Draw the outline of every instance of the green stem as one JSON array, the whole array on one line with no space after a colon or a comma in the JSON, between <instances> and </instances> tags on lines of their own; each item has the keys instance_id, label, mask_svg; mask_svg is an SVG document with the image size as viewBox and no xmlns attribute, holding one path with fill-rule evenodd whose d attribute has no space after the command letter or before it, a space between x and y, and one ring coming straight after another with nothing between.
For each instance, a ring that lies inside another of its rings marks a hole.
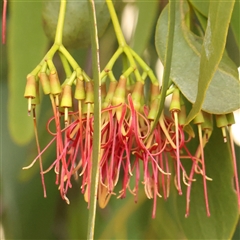
<instances>
[{"instance_id":1,"label":"green stem","mask_svg":"<svg viewBox=\"0 0 240 240\"><path fill-rule=\"evenodd\" d=\"M173 45L174 37L175 17L175 7L176 3L175 0L170 0L169 3L168 32L167 42L165 58L164 65L164 72L162 85L161 92L159 107L158 112L152 126L149 136L151 135L157 124L161 115L163 109L166 96L167 90L169 86L169 82L171 66L172 57Z\"/></svg>"},{"instance_id":2,"label":"green stem","mask_svg":"<svg viewBox=\"0 0 240 240\"><path fill-rule=\"evenodd\" d=\"M125 46L123 49L123 50L127 57L131 66L134 71L135 77L136 77L136 81L142 81L140 82L144 83L142 80L141 76L138 69L137 70L137 66L134 59L130 49L132 49L128 46Z\"/></svg>"},{"instance_id":3,"label":"green stem","mask_svg":"<svg viewBox=\"0 0 240 240\"><path fill-rule=\"evenodd\" d=\"M107 74L107 71L112 70L112 68L116 61L123 51L123 48L121 47L120 46L111 58L104 69L101 73L101 78L104 77L105 74Z\"/></svg>"},{"instance_id":4,"label":"green stem","mask_svg":"<svg viewBox=\"0 0 240 240\"><path fill-rule=\"evenodd\" d=\"M100 143L101 145L101 85L100 72L99 51L99 47L96 16L94 0L89 0L89 13L90 17L91 37L92 61L93 74L94 84L94 123L93 146L93 153L92 166L91 177L90 196L88 226L87 235L87 239L93 239L94 237L95 222L96 214L97 194L98 190L99 174L99 164L101 148Z\"/></svg>"},{"instance_id":5,"label":"green stem","mask_svg":"<svg viewBox=\"0 0 240 240\"><path fill-rule=\"evenodd\" d=\"M114 28L117 39L120 46L123 47L127 45L121 29L116 13L114 6L112 2L112 0L106 0L106 4L107 4L112 21Z\"/></svg>"},{"instance_id":6,"label":"green stem","mask_svg":"<svg viewBox=\"0 0 240 240\"><path fill-rule=\"evenodd\" d=\"M143 69L148 75L152 83L152 84L156 85L160 85L159 84L157 77L154 74L152 70L144 61L133 49L130 49L131 53L135 59Z\"/></svg>"},{"instance_id":7,"label":"green stem","mask_svg":"<svg viewBox=\"0 0 240 240\"><path fill-rule=\"evenodd\" d=\"M57 26L56 32L55 39L54 43L60 46L61 44L62 46L62 40L63 30L64 22L66 7L67 0L61 0L60 7L59 16Z\"/></svg>"},{"instance_id":8,"label":"green stem","mask_svg":"<svg viewBox=\"0 0 240 240\"><path fill-rule=\"evenodd\" d=\"M72 72L72 71L66 58L60 51L59 54L63 67L67 78L69 78L71 76Z\"/></svg>"},{"instance_id":9,"label":"green stem","mask_svg":"<svg viewBox=\"0 0 240 240\"><path fill-rule=\"evenodd\" d=\"M80 67L78 64L68 51L62 44L59 48L59 51L63 54L70 64L75 71L77 68L81 68Z\"/></svg>"}]
</instances>

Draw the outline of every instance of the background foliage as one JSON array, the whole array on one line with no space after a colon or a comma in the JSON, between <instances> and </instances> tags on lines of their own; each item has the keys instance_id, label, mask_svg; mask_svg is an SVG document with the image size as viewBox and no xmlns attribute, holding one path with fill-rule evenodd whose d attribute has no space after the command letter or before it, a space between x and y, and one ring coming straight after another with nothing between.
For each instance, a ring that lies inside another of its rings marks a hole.
<instances>
[{"instance_id":1,"label":"background foliage","mask_svg":"<svg viewBox=\"0 0 240 240\"><path fill-rule=\"evenodd\" d=\"M47 199L43 198L42 188L37 164L31 170L25 171L20 170L35 158L37 151L33 137L32 119L27 116L27 103L23 96L26 75L37 64L51 44L47 39L42 29L41 16L42 1L19 1L9 2L7 44L1 47L1 128L1 201L0 212L6 239L86 239L88 210L79 189L80 185L77 181L69 192L70 206L63 202L54 183L54 173L50 172L46 175ZM170 197L166 202L162 199L158 199L156 220L151 218L152 208L152 201L147 199L143 191L139 195L138 204L134 203L134 199L128 194L127 199L119 200L112 197L108 206L104 209L97 209L96 230L95 239L227 239L232 238L239 239L239 226L236 228L239 217L236 198L232 185L233 172L229 148L223 142L220 129L215 129L211 138L205 150L206 157L207 173L214 181L208 183L211 217L206 216L201 179L197 179L200 184L193 187L191 201L190 216L185 219L185 195L179 196L173 185ZM139 12L135 31L128 44L154 68L158 57L155 47L155 34L157 22L160 14L163 19L166 1L139 1L132 3L116 2L116 8L120 17L126 5L134 7ZM208 13L208 1L202 2L192 0L186 3L191 11L185 17L187 29L178 34L195 34L194 44L201 46L201 38L206 25ZM240 1L236 1L233 12L227 42L226 52L229 56L225 62L228 67L232 68L240 65L239 53L240 43L239 10ZM100 49L101 67L103 68L117 47L117 43L114 37L112 23L108 27L100 42ZM45 124L51 115L49 99L43 97L38 117L41 146L45 146L49 141L45 128ZM78 62L88 72L91 67L89 63L90 54L89 49L70 50ZM189 45L185 44L179 51L180 57L175 59L177 65L194 59L187 54L191 50ZM48 166L54 157L54 147L43 155L44 165ZM196 73L195 66L191 65L186 71L182 71L183 66L179 66L180 71L184 72L186 79ZM199 144L197 139L188 146L194 152ZM162 25L159 38L166 36L166 31ZM234 84L226 86L237 90L239 86ZM233 72L228 69L225 79ZM224 87L218 84L218 90L222 91ZM114 71L121 71L120 64ZM181 37L175 32L179 43ZM239 161L239 147L236 152ZM157 44L157 49L163 46ZM175 20L180 23L180 19Z\"/></svg>"}]
</instances>

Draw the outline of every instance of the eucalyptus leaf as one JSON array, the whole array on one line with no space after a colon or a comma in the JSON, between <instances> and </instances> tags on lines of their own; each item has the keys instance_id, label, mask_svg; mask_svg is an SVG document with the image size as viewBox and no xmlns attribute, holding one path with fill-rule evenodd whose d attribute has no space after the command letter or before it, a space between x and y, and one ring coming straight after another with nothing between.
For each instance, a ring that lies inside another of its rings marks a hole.
<instances>
[{"instance_id":1,"label":"eucalyptus leaf","mask_svg":"<svg viewBox=\"0 0 240 240\"><path fill-rule=\"evenodd\" d=\"M202 43L202 39L194 34L189 30L185 19L190 10L188 5L184 0L177 3L175 31L172 65L170 77L173 81L180 89L183 94L190 102L194 103L196 100L198 89L198 84L200 65ZM202 107L203 110L210 113L220 114L232 112L240 107L239 97L240 99L240 84L238 78L237 68L228 56L224 55L219 65L207 90L205 98ZM163 62L166 45L167 25L168 19L167 6L161 14L157 24L156 35L156 46L159 57ZM201 89L205 91L207 89Z\"/></svg>"},{"instance_id":2,"label":"eucalyptus leaf","mask_svg":"<svg viewBox=\"0 0 240 240\"><path fill-rule=\"evenodd\" d=\"M237 44L238 48L239 48L238 51L240 50L240 21L239 17L240 7L240 1L236 1L234 7L232 15L231 23L231 27Z\"/></svg>"},{"instance_id":3,"label":"eucalyptus leaf","mask_svg":"<svg viewBox=\"0 0 240 240\"><path fill-rule=\"evenodd\" d=\"M186 120L186 124L193 120L201 109L204 100L206 95L206 92L218 67L223 55L226 43L229 25L234 5L234 0L233 1L223 2L212 1L210 4L209 9L208 19L207 26L201 50L201 54L199 74L198 85L198 89L196 99L193 106Z\"/></svg>"},{"instance_id":4,"label":"eucalyptus leaf","mask_svg":"<svg viewBox=\"0 0 240 240\"><path fill-rule=\"evenodd\" d=\"M208 12L209 8L210 0L198 1L200 0L189 0L189 1L193 7L199 11L200 13L206 17L208 16Z\"/></svg>"},{"instance_id":5,"label":"eucalyptus leaf","mask_svg":"<svg viewBox=\"0 0 240 240\"><path fill-rule=\"evenodd\" d=\"M211 216L207 217L205 208L205 204L203 192L202 176L195 176L196 180L192 185L190 207L190 214L188 218L184 218L186 202L184 197L178 197L177 206L178 215L187 238L188 239L231 239L234 232L234 230L239 218L237 199L237 195L233 188L233 168L230 150L228 144L223 141L221 129L215 127L212 135L204 150L205 156L206 172L208 177L212 178L212 181L207 181L208 195ZM195 151L198 144L197 138L195 141L191 141L189 148L191 152ZM184 190L183 196L185 196L185 192ZM185 165L186 169L187 165Z\"/></svg>"},{"instance_id":6,"label":"eucalyptus leaf","mask_svg":"<svg viewBox=\"0 0 240 240\"><path fill-rule=\"evenodd\" d=\"M22 145L27 143L33 138L33 129L32 118L28 117L27 110L27 100L23 97L27 75L42 59L47 42L41 27L41 2L25 1L10 1L10 8L11 19L8 26L7 46L8 48L8 63L9 61L8 69L9 91L8 113L9 117L9 128L12 139L18 144Z\"/></svg>"},{"instance_id":7,"label":"eucalyptus leaf","mask_svg":"<svg viewBox=\"0 0 240 240\"><path fill-rule=\"evenodd\" d=\"M236 3L235 4L234 7L230 24L233 31L234 36L238 46L240 49L240 24L239 17L240 5L240 1L238 0L234 2ZM196 10L204 16L207 17L208 15L209 6L210 2L209 0L202 1L194 0L189 0L189 1L195 10Z\"/></svg>"},{"instance_id":8,"label":"eucalyptus leaf","mask_svg":"<svg viewBox=\"0 0 240 240\"><path fill-rule=\"evenodd\" d=\"M137 2L136 0L136 5L138 8L138 19L134 36L133 48L135 52L136 52L140 55L142 55L144 51L148 44L154 30L154 24L157 18L158 10L158 6L159 2L155 1L150 4L147 2L138 0Z\"/></svg>"}]
</instances>

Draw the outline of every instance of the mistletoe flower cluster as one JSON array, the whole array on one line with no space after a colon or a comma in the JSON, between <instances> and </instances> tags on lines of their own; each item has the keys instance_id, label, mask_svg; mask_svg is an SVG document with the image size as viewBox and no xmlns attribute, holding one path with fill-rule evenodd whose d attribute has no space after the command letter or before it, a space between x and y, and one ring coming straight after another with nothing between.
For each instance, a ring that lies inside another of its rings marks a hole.
<instances>
[{"instance_id":1,"label":"mistletoe flower cluster","mask_svg":"<svg viewBox=\"0 0 240 240\"><path fill-rule=\"evenodd\" d=\"M100 75L101 84L101 107L100 128L97 134L100 133L100 151L98 155L98 167L99 176L97 190L97 198L100 207L105 207L113 194L118 198L125 198L128 193L132 194L137 203L140 187L144 189L147 198L153 199L153 207L152 216L155 217L158 197L166 199L170 196L170 186L173 181L179 194L183 195L183 184L186 188L186 216L189 216L190 195L193 184L197 184L197 174L202 178L203 188L207 215L210 216L208 199L207 182L211 180L207 175L204 153L204 148L211 136L213 130L212 115L202 112L197 115L194 120L195 127L186 124L186 114L189 110L185 105L186 101L177 86L169 80L169 88L166 95L172 95L172 100L168 111L160 110L160 101L162 92L158 80L151 69L136 52L127 45L121 30L114 7L111 1L106 1L111 17L119 46ZM54 171L56 175L55 181L61 196L67 203L71 203L67 197L68 189L72 187L72 180L79 179L81 191L84 195L85 200L89 203L91 199L91 188L94 177L92 173L93 165L93 150L95 131L94 125L97 121L94 109L97 99L94 99L94 81L81 68L62 44L63 17L66 3L63 0L58 25L54 44L37 67L27 76L27 82L24 96L28 99L28 112L33 114L33 118L38 154L31 164L23 169L28 169L39 160L41 177L45 196L46 196L46 189L43 176L50 171ZM53 115L47 123L47 131L53 138L44 149L40 149L35 112L36 105L40 103L39 98L39 87L40 83L45 95L49 95L52 107ZM224 141L228 139L226 129L231 127L234 122L232 114L216 116L217 127L222 129ZM50 165L45 169L42 163L42 155L54 142L56 147L56 154ZM234 167L235 185L238 197L238 203L240 208L240 199L236 160L233 141L230 134L230 142ZM58 51L66 77L64 81L60 81L57 71L52 59ZM116 78L112 68L121 54L123 57L123 65L122 74ZM188 144L195 135L196 131L199 138L199 147L192 153L188 148Z\"/></svg>"},{"instance_id":2,"label":"mistletoe flower cluster","mask_svg":"<svg viewBox=\"0 0 240 240\"><path fill-rule=\"evenodd\" d=\"M103 81L101 91L102 100L101 119L101 148L99 162L98 202L101 208L106 206L111 196L115 195L119 198L125 198L128 191L132 194L137 203L139 189L142 184L147 197L153 200L153 217L155 217L158 197L168 198L170 193L170 181L174 181L177 191L182 195L182 184L187 186L186 196L187 200L186 217L189 213L189 208L191 187L195 180L195 174L202 175L207 215L210 215L207 190L207 180L211 180L206 174L203 149L212 132L212 122L211 115L204 113L199 115L195 120L199 131L199 147L194 155L188 150L187 144L194 136L194 132L190 126L184 130L184 126L186 115L186 109L179 89L175 86L169 89L172 99L168 114L162 113L160 118L156 119L159 106L160 89L157 82L152 82L150 91L146 90L145 81L133 81L129 76L134 70L128 72L126 70L117 81L110 70L104 70L110 81ZM48 172L53 170L56 174L55 182L59 189L61 197L68 203L67 192L72 186L73 179L80 179L80 187L85 199L89 203L90 199L91 175L93 155L94 119L93 111L94 107L94 82L82 71L73 71L61 85L57 72L48 70L50 65L44 63L36 76L28 75L25 96L29 102L28 111L33 113L38 152L37 156L31 164L24 169L29 168L39 159L42 180L45 197L46 193L44 175ZM47 124L48 133L52 135L52 141L41 151L38 139L35 114L35 107L38 103L39 87L39 81L42 86L43 92L50 97L53 113ZM41 157L54 141L56 145L56 157L47 169L43 169ZM191 169L188 173L184 166L186 161L191 163ZM238 185L237 173L235 174L237 189ZM224 128L224 124L219 127Z\"/></svg>"}]
</instances>

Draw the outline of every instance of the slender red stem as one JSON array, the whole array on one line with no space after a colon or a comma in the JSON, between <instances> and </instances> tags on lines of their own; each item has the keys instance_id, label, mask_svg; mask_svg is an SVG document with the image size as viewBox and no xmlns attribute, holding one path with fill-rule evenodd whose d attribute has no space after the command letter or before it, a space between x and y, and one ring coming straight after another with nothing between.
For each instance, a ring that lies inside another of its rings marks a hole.
<instances>
[{"instance_id":1,"label":"slender red stem","mask_svg":"<svg viewBox=\"0 0 240 240\"><path fill-rule=\"evenodd\" d=\"M3 6L2 21L2 44L5 44L6 42L6 23L7 7L7 0L3 0Z\"/></svg>"},{"instance_id":2,"label":"slender red stem","mask_svg":"<svg viewBox=\"0 0 240 240\"><path fill-rule=\"evenodd\" d=\"M231 126L229 126L229 130L230 142L232 157L233 164L234 170L235 187L236 189L238 200L238 207L240 211L240 197L239 182L238 178L237 163L235 152L234 142L233 139Z\"/></svg>"}]
</instances>

